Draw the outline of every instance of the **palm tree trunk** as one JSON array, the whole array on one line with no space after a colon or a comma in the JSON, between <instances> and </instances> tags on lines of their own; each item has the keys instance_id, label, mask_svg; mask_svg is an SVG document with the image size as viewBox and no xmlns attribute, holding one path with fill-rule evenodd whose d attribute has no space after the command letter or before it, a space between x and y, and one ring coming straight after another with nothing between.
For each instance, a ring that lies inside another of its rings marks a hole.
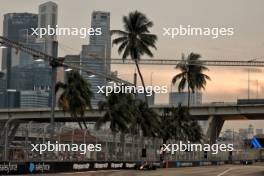
<instances>
[{"instance_id":1,"label":"palm tree trunk","mask_svg":"<svg viewBox=\"0 0 264 176\"><path fill-rule=\"evenodd\" d=\"M146 88L142 74L139 67L138 60L136 59L135 58L135 62L137 69L138 72L141 80L142 86L143 84L144 92L145 102L147 105L148 106L147 96L146 92Z\"/></svg>"}]
</instances>

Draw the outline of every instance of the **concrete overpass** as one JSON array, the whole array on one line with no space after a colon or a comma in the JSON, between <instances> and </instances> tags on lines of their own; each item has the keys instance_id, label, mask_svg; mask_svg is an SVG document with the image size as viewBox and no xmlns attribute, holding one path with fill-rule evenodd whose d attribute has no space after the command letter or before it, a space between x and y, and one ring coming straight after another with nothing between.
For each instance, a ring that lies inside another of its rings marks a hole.
<instances>
[{"instance_id":1,"label":"concrete overpass","mask_svg":"<svg viewBox=\"0 0 264 176\"><path fill-rule=\"evenodd\" d=\"M220 117L224 120L264 120L264 104L248 105L226 104L202 104L204 105L194 106L190 107L190 113L192 117L198 120L208 120L212 116L216 116ZM28 108L26 109L0 109L0 121L5 121L11 118L15 120L21 120L41 122L49 122L50 118L50 108ZM70 113L64 112L60 109L56 108L55 111L55 122L73 122L77 120L71 118ZM84 117L87 121L96 121L97 118L103 116L105 112L99 112L97 108L92 110L86 110ZM150 107L155 110L159 114L163 113L164 109L169 109L173 106L163 105L155 105Z\"/></svg>"},{"instance_id":2,"label":"concrete overpass","mask_svg":"<svg viewBox=\"0 0 264 176\"><path fill-rule=\"evenodd\" d=\"M220 133L225 120L264 120L264 104L248 105L226 104L205 104L203 105L190 107L190 113L193 118L199 120L208 120L207 137L209 141L214 141ZM2 128L7 120L18 121L16 120L22 121L49 122L50 120L50 108L35 108L33 109L0 109L0 127ZM77 119L71 117L69 113L64 112L59 109L55 109L55 122L77 122ZM105 112L100 112L96 109L92 110L86 110L84 117L86 121L96 121L97 118L103 116ZM164 111L164 109L169 109L173 106L163 105L154 105L156 106L151 106L157 113L161 115Z\"/></svg>"},{"instance_id":3,"label":"concrete overpass","mask_svg":"<svg viewBox=\"0 0 264 176\"><path fill-rule=\"evenodd\" d=\"M259 104L251 105L253 104L243 105L238 105L234 103L232 104L226 104L222 103L220 104L210 104L198 106L194 106L190 108L190 113L194 119L201 120L206 120L208 121L208 125L206 131L206 136L207 140L211 142L215 142L221 131L224 124L225 120L264 120L264 104ZM155 106L153 107L157 112L161 112L166 108L170 108L172 107L164 106Z\"/></svg>"}]
</instances>

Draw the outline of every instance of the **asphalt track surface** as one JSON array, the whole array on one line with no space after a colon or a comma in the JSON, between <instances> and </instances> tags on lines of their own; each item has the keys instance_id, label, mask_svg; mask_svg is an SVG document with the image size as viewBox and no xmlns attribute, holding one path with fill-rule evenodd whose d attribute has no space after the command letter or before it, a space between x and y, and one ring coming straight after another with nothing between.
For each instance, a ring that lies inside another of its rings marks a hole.
<instances>
[{"instance_id":1,"label":"asphalt track surface","mask_svg":"<svg viewBox=\"0 0 264 176\"><path fill-rule=\"evenodd\" d=\"M80 172L70 173L65 173L47 174L45 175L52 176L264 176L264 166L263 162L262 164L256 163L258 164L250 165L233 165L213 166L193 167L177 168L159 169L152 171L143 171L129 170L125 170L119 171L121 170L99 171Z\"/></svg>"}]
</instances>

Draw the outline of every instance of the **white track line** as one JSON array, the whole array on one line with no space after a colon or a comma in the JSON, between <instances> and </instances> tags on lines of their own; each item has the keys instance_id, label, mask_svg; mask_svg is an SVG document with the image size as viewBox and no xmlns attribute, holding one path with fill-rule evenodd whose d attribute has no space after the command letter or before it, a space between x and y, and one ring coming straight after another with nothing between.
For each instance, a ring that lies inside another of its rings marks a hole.
<instances>
[{"instance_id":1,"label":"white track line","mask_svg":"<svg viewBox=\"0 0 264 176\"><path fill-rule=\"evenodd\" d=\"M234 168L230 168L221 173L216 176L222 176L233 169Z\"/></svg>"}]
</instances>

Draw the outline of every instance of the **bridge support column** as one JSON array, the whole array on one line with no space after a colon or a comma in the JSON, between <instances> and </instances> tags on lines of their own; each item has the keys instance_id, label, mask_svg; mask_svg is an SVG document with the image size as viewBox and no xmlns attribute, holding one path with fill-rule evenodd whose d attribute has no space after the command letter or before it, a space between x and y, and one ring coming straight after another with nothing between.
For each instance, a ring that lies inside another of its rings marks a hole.
<instances>
[{"instance_id":1,"label":"bridge support column","mask_svg":"<svg viewBox=\"0 0 264 176\"><path fill-rule=\"evenodd\" d=\"M223 126L224 122L223 118L220 116L210 116L208 120L208 126L206 134L206 140L211 144L215 143L216 141L216 140L220 134L221 130Z\"/></svg>"}]
</instances>

